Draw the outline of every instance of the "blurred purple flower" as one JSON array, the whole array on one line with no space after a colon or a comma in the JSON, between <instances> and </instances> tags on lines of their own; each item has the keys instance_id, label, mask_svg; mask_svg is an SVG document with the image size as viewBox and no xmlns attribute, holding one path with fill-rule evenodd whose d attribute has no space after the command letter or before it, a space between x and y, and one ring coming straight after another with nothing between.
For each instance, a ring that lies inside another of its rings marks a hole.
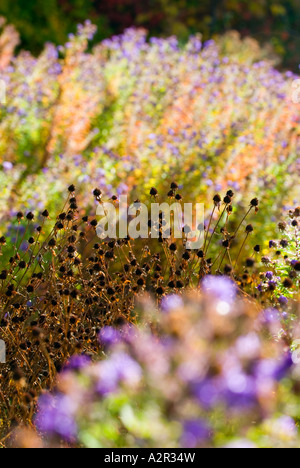
<instances>
[{"instance_id":1,"label":"blurred purple flower","mask_svg":"<svg viewBox=\"0 0 300 468\"><path fill-rule=\"evenodd\" d=\"M293 365L292 357L289 352L283 359L279 360L271 359L267 359L260 361L257 365L255 369L255 375L257 379L270 379L278 381L282 380L287 374Z\"/></svg>"},{"instance_id":2,"label":"blurred purple flower","mask_svg":"<svg viewBox=\"0 0 300 468\"><path fill-rule=\"evenodd\" d=\"M84 368L91 363L91 359L89 356L83 355L76 355L72 357L71 358L64 367L63 371L72 371L70 370L78 371Z\"/></svg>"},{"instance_id":3,"label":"blurred purple flower","mask_svg":"<svg viewBox=\"0 0 300 468\"><path fill-rule=\"evenodd\" d=\"M99 378L97 385L97 391L104 396L110 393L115 392L118 388L119 384L124 383L131 385L138 383L142 376L142 370L138 363L127 354L123 352L119 352L114 354L108 359L100 363L98 368Z\"/></svg>"},{"instance_id":4,"label":"blurred purple flower","mask_svg":"<svg viewBox=\"0 0 300 468\"><path fill-rule=\"evenodd\" d=\"M213 295L217 299L227 302L233 302L236 296L237 291L236 286L232 280L224 276L207 276L202 282L202 288L204 292Z\"/></svg>"},{"instance_id":5,"label":"blurred purple flower","mask_svg":"<svg viewBox=\"0 0 300 468\"><path fill-rule=\"evenodd\" d=\"M75 409L74 402L67 396L60 394L52 395L48 394L40 397L38 405L38 413L35 422L38 430L43 433L47 434L47 436L58 436L69 442L73 442L76 440L77 432L77 426L74 417Z\"/></svg>"},{"instance_id":6,"label":"blurred purple flower","mask_svg":"<svg viewBox=\"0 0 300 468\"><path fill-rule=\"evenodd\" d=\"M183 307L183 301L181 297L175 294L167 296L166 296L162 299L161 304L161 309L162 311L167 313L171 311L172 310L177 309Z\"/></svg>"},{"instance_id":7,"label":"blurred purple flower","mask_svg":"<svg viewBox=\"0 0 300 468\"><path fill-rule=\"evenodd\" d=\"M276 309L271 308L264 310L261 315L261 319L262 323L267 325L270 324L275 323L280 321L280 314L278 310Z\"/></svg>"},{"instance_id":8,"label":"blurred purple flower","mask_svg":"<svg viewBox=\"0 0 300 468\"><path fill-rule=\"evenodd\" d=\"M238 370L239 371L231 371L225 378L224 385L224 397L227 405L233 408L248 408L252 407L257 404L257 397L255 381L253 377L246 374Z\"/></svg>"},{"instance_id":9,"label":"blurred purple flower","mask_svg":"<svg viewBox=\"0 0 300 468\"><path fill-rule=\"evenodd\" d=\"M282 415L279 419L276 420L276 426L282 433L291 437L296 437L298 432L298 430L294 420L290 417L286 415Z\"/></svg>"},{"instance_id":10,"label":"blurred purple flower","mask_svg":"<svg viewBox=\"0 0 300 468\"><path fill-rule=\"evenodd\" d=\"M284 297L286 296L281 295L278 299L278 302L282 305L287 305L288 303L288 298Z\"/></svg>"},{"instance_id":11,"label":"blurred purple flower","mask_svg":"<svg viewBox=\"0 0 300 468\"><path fill-rule=\"evenodd\" d=\"M112 327L107 326L103 328L102 329L99 334L99 341L101 345L105 346L110 347L114 345L120 341L121 337L121 335L119 331Z\"/></svg>"},{"instance_id":12,"label":"blurred purple flower","mask_svg":"<svg viewBox=\"0 0 300 468\"><path fill-rule=\"evenodd\" d=\"M3 164L3 168L5 171L9 171L13 169L13 165L12 163L8 161L4 161Z\"/></svg>"},{"instance_id":13,"label":"blurred purple flower","mask_svg":"<svg viewBox=\"0 0 300 468\"><path fill-rule=\"evenodd\" d=\"M200 419L195 420L188 420L183 422L183 432L181 440L181 444L182 448L194 448L198 447L211 438L211 430L206 421Z\"/></svg>"},{"instance_id":14,"label":"blurred purple flower","mask_svg":"<svg viewBox=\"0 0 300 468\"><path fill-rule=\"evenodd\" d=\"M202 407L207 411L220 402L220 385L221 381L218 377L214 379L206 379L200 382L196 383L192 385L192 392L195 396Z\"/></svg>"}]
</instances>

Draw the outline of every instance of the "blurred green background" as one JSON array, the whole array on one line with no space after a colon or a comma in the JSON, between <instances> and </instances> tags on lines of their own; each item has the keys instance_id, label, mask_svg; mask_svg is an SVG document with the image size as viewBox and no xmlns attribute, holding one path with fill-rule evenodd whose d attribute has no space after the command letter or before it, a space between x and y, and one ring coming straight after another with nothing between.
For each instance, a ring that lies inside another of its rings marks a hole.
<instances>
[{"instance_id":1,"label":"blurred green background","mask_svg":"<svg viewBox=\"0 0 300 468\"><path fill-rule=\"evenodd\" d=\"M268 42L272 44L275 50L282 58L283 67L298 69L300 42L300 0L133 0L0 0L0 14L6 17L10 23L14 24L20 32L22 40L21 47L30 50L36 54L42 49L45 42L50 41L60 45L66 41L68 33L76 31L76 24L90 18L98 27L98 33L96 41L120 32L130 26L142 26L148 29L151 35L159 35L163 36L175 34L184 41L191 33L202 32L205 39L228 30L236 29L243 35L251 35L262 43Z\"/></svg>"}]
</instances>

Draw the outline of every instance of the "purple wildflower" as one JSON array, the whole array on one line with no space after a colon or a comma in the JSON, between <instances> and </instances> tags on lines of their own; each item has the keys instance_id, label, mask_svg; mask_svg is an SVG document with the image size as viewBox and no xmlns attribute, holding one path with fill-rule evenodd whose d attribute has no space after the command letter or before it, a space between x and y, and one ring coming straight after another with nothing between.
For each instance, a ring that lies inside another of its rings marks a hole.
<instances>
[{"instance_id":1,"label":"purple wildflower","mask_svg":"<svg viewBox=\"0 0 300 468\"><path fill-rule=\"evenodd\" d=\"M97 385L97 390L102 396L117 391L119 384L124 383L128 384L129 386L138 384L142 376L142 370L138 363L127 354L123 352L118 352L113 354L110 358L100 363L98 369L99 379Z\"/></svg>"},{"instance_id":2,"label":"purple wildflower","mask_svg":"<svg viewBox=\"0 0 300 468\"><path fill-rule=\"evenodd\" d=\"M5 171L9 171L13 169L13 165L12 163L8 161L4 161L3 164L3 168Z\"/></svg>"},{"instance_id":3,"label":"purple wildflower","mask_svg":"<svg viewBox=\"0 0 300 468\"><path fill-rule=\"evenodd\" d=\"M184 448L194 448L198 447L209 440L211 436L211 431L208 425L205 420L200 419L195 420L188 420L183 423L183 432L181 442L181 446Z\"/></svg>"},{"instance_id":4,"label":"purple wildflower","mask_svg":"<svg viewBox=\"0 0 300 468\"><path fill-rule=\"evenodd\" d=\"M286 296L281 295L278 299L278 303L279 301L280 305L284 305L283 306L288 304L288 298L284 297Z\"/></svg>"},{"instance_id":5,"label":"purple wildflower","mask_svg":"<svg viewBox=\"0 0 300 468\"><path fill-rule=\"evenodd\" d=\"M89 356L83 355L75 355L69 360L64 368L65 371L69 371L73 370L75 371L79 371L84 368L91 363L91 359Z\"/></svg>"},{"instance_id":6,"label":"purple wildflower","mask_svg":"<svg viewBox=\"0 0 300 468\"><path fill-rule=\"evenodd\" d=\"M165 296L162 300L161 305L161 309L162 311L167 313L171 311L172 310L177 309L183 307L183 301L181 297L175 294L167 296Z\"/></svg>"},{"instance_id":7,"label":"purple wildflower","mask_svg":"<svg viewBox=\"0 0 300 468\"><path fill-rule=\"evenodd\" d=\"M99 341L101 345L108 347L110 347L118 343L121 338L120 332L114 328L112 327L106 326L100 331L99 336Z\"/></svg>"},{"instance_id":8,"label":"purple wildflower","mask_svg":"<svg viewBox=\"0 0 300 468\"><path fill-rule=\"evenodd\" d=\"M52 395L48 394L40 397L38 405L38 413L35 421L38 430L48 436L58 436L60 437L68 442L73 442L76 440L77 432L77 426L74 418L74 414L76 409L73 400L67 396L60 394Z\"/></svg>"},{"instance_id":9,"label":"purple wildflower","mask_svg":"<svg viewBox=\"0 0 300 468\"><path fill-rule=\"evenodd\" d=\"M236 286L232 280L226 277L222 276L207 276L202 282L202 288L204 292L209 294L222 301L231 303L235 299L237 290L236 291Z\"/></svg>"}]
</instances>

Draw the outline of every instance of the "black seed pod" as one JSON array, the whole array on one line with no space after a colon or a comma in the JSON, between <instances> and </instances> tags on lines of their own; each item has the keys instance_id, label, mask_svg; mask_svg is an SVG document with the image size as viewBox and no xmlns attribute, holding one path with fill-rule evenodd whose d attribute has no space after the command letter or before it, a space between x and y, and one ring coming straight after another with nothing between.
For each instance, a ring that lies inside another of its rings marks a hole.
<instances>
[{"instance_id":1,"label":"black seed pod","mask_svg":"<svg viewBox=\"0 0 300 468\"><path fill-rule=\"evenodd\" d=\"M150 195L153 196L157 196L158 194L158 193L157 189L156 189L152 187L150 191Z\"/></svg>"},{"instance_id":2,"label":"black seed pod","mask_svg":"<svg viewBox=\"0 0 300 468\"><path fill-rule=\"evenodd\" d=\"M259 204L259 200L256 198L255 198L251 200L250 205L253 207L257 207Z\"/></svg>"},{"instance_id":3,"label":"black seed pod","mask_svg":"<svg viewBox=\"0 0 300 468\"><path fill-rule=\"evenodd\" d=\"M219 194L216 194L213 199L214 203L216 206L220 204L221 202L221 198Z\"/></svg>"},{"instance_id":4,"label":"black seed pod","mask_svg":"<svg viewBox=\"0 0 300 468\"><path fill-rule=\"evenodd\" d=\"M97 198L100 197L102 193L100 189L96 189L93 191L93 195Z\"/></svg>"},{"instance_id":5,"label":"black seed pod","mask_svg":"<svg viewBox=\"0 0 300 468\"><path fill-rule=\"evenodd\" d=\"M26 216L27 220L32 221L34 218L34 214L31 212L29 212Z\"/></svg>"}]
</instances>

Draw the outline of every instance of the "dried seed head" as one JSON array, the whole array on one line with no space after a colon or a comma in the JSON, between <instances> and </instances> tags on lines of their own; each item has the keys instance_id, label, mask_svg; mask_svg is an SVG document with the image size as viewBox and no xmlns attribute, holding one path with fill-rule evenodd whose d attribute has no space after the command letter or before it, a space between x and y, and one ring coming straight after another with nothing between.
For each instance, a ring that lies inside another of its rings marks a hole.
<instances>
[{"instance_id":1,"label":"dried seed head","mask_svg":"<svg viewBox=\"0 0 300 468\"><path fill-rule=\"evenodd\" d=\"M253 207L257 207L259 204L259 200L256 198L255 198L251 200L250 205Z\"/></svg>"},{"instance_id":2,"label":"dried seed head","mask_svg":"<svg viewBox=\"0 0 300 468\"><path fill-rule=\"evenodd\" d=\"M231 265L226 264L224 267L224 274L228 275L231 274L233 269Z\"/></svg>"},{"instance_id":3,"label":"dried seed head","mask_svg":"<svg viewBox=\"0 0 300 468\"><path fill-rule=\"evenodd\" d=\"M287 228L287 224L284 220L283 222L278 223L278 227L281 232L284 232Z\"/></svg>"},{"instance_id":4,"label":"dried seed head","mask_svg":"<svg viewBox=\"0 0 300 468\"><path fill-rule=\"evenodd\" d=\"M298 272L300 271L300 261L295 261L297 262L293 263L294 270Z\"/></svg>"},{"instance_id":5,"label":"dried seed head","mask_svg":"<svg viewBox=\"0 0 300 468\"><path fill-rule=\"evenodd\" d=\"M26 216L27 220L32 221L34 218L34 214L31 212L29 212Z\"/></svg>"},{"instance_id":6,"label":"dried seed head","mask_svg":"<svg viewBox=\"0 0 300 468\"><path fill-rule=\"evenodd\" d=\"M156 189L152 187L150 191L150 195L155 197L159 194L158 193L157 189Z\"/></svg>"},{"instance_id":7,"label":"dried seed head","mask_svg":"<svg viewBox=\"0 0 300 468\"><path fill-rule=\"evenodd\" d=\"M293 213L293 216L296 217L300 217L300 207L296 207Z\"/></svg>"},{"instance_id":8,"label":"dried seed head","mask_svg":"<svg viewBox=\"0 0 300 468\"><path fill-rule=\"evenodd\" d=\"M283 286L288 289L292 288L293 286L293 281L289 278L285 278L283 282Z\"/></svg>"},{"instance_id":9,"label":"dried seed head","mask_svg":"<svg viewBox=\"0 0 300 468\"><path fill-rule=\"evenodd\" d=\"M248 258L246 261L246 265L249 269L250 268L254 267L255 264L255 260L252 258Z\"/></svg>"},{"instance_id":10,"label":"dried seed head","mask_svg":"<svg viewBox=\"0 0 300 468\"><path fill-rule=\"evenodd\" d=\"M227 194L224 198L224 200L223 200L226 205L230 204L232 200L231 201L231 196L230 198Z\"/></svg>"},{"instance_id":11,"label":"dried seed head","mask_svg":"<svg viewBox=\"0 0 300 468\"><path fill-rule=\"evenodd\" d=\"M214 203L216 206L220 204L221 202L221 198L219 194L216 194L213 199Z\"/></svg>"},{"instance_id":12,"label":"dried seed head","mask_svg":"<svg viewBox=\"0 0 300 468\"><path fill-rule=\"evenodd\" d=\"M99 198L102 194L101 190L97 188L93 191L93 195L97 198Z\"/></svg>"}]
</instances>

